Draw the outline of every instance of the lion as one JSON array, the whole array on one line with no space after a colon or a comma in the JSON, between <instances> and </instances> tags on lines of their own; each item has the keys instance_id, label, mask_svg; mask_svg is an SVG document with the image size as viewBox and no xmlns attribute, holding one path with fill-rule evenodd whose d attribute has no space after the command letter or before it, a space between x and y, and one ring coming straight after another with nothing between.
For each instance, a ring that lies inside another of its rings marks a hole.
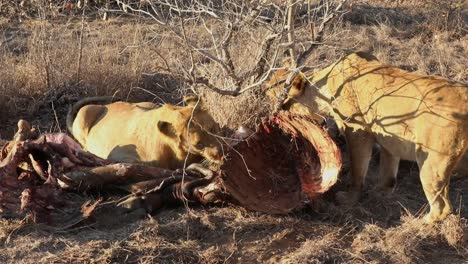
<instances>
[{"instance_id":1,"label":"lion","mask_svg":"<svg viewBox=\"0 0 468 264\"><path fill-rule=\"evenodd\" d=\"M82 145L84 149L98 156L115 162L142 163L163 168L172 169L180 168L193 162L197 162L203 158L213 163L220 163L222 159L222 146L214 135L219 129L218 125L202 106L197 98L191 97L185 98L186 107L165 104L159 107L149 102L132 103L124 102L112 102L113 97L92 97L83 99L70 108L67 117L67 128L77 141Z\"/></svg>"},{"instance_id":2,"label":"lion","mask_svg":"<svg viewBox=\"0 0 468 264\"><path fill-rule=\"evenodd\" d=\"M400 159L416 161L420 170L420 177L425 194L431 208L424 217L425 221L431 223L443 220L450 214L452 207L448 197L450 176L466 151L468 144L468 117L467 100L468 90L466 85L434 76L421 75L382 63L369 53L356 52L342 58L320 71L300 73L294 81L287 98L283 103L283 109L302 114L310 115L318 120L326 116L332 116L346 139L350 156L352 180L348 191L336 194L338 202L347 206L355 205L359 200L371 157L373 144L377 143L381 148L380 156L378 189L384 193L393 192ZM276 102L279 93L284 85L284 79L287 73L283 70L273 76L268 85L270 89L266 92L272 102Z\"/></svg>"}]
</instances>

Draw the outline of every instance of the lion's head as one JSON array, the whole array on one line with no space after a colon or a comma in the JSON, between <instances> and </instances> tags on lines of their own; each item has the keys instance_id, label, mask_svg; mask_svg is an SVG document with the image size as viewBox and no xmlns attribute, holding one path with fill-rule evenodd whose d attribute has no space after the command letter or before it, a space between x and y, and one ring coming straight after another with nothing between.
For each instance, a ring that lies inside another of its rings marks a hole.
<instances>
[{"instance_id":1,"label":"lion's head","mask_svg":"<svg viewBox=\"0 0 468 264\"><path fill-rule=\"evenodd\" d=\"M326 115L326 110L320 96L319 90L311 84L313 77L308 77L309 74L313 76L313 72L307 72L305 73L299 73L292 82L292 85L286 98L282 104L281 109L295 113L312 117L314 119L320 122L324 120L322 116ZM272 76L266 84L265 88L267 97L271 105L275 105L284 87L290 73L291 72L285 69L281 69L274 72Z\"/></svg>"},{"instance_id":2,"label":"lion's head","mask_svg":"<svg viewBox=\"0 0 468 264\"><path fill-rule=\"evenodd\" d=\"M221 141L214 135L220 130L217 124L204 108L200 100L196 97L191 96L183 99L187 106L178 108L177 111L173 112L173 116L170 121L158 121L157 125L160 132L166 137L168 141L174 142L177 146L181 153L189 153L196 156L200 156L212 162L217 163L222 162L223 154Z\"/></svg>"}]
</instances>

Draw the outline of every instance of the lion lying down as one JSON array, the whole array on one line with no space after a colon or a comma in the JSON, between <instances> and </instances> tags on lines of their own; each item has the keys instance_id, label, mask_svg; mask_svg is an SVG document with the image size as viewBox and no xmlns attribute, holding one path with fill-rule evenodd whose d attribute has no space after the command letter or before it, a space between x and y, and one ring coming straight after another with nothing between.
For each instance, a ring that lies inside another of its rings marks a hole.
<instances>
[{"instance_id":1,"label":"lion lying down","mask_svg":"<svg viewBox=\"0 0 468 264\"><path fill-rule=\"evenodd\" d=\"M67 128L84 149L102 158L116 162L143 163L169 169L181 168L203 158L218 164L222 158L222 151L221 144L213 134L217 132L218 126L209 114L200 106L197 100L190 96L187 101L188 105L183 107L166 104L158 108L153 104L148 102L138 103L116 102L112 103L112 97L94 97L84 99L76 103L70 110L67 116Z\"/></svg>"},{"instance_id":2,"label":"lion lying down","mask_svg":"<svg viewBox=\"0 0 468 264\"><path fill-rule=\"evenodd\" d=\"M283 109L315 117L331 115L346 138L351 160L352 181L349 192L339 194L338 198L341 203L351 205L358 201L368 167L374 142L381 146L379 175L380 181L379 188L384 192L392 191L395 185L397 172L400 159L417 161L420 171L420 177L425 193L430 205L430 211L425 217L425 221L432 222L442 220L450 213L452 208L448 196L448 192L450 176L459 161L463 156L468 146L468 90L466 85L438 77L415 74L380 62L372 55L362 52L357 52L340 59L323 70L315 72L306 72L295 79L288 96L283 105ZM268 85L273 88L266 92L274 104L288 74L283 70L276 73Z\"/></svg>"}]
</instances>

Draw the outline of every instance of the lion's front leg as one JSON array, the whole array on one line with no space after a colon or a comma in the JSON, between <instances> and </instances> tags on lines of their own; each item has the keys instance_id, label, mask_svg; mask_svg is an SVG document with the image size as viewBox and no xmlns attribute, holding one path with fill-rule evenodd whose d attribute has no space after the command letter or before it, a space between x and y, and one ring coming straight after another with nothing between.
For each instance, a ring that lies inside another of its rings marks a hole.
<instances>
[{"instance_id":1,"label":"lion's front leg","mask_svg":"<svg viewBox=\"0 0 468 264\"><path fill-rule=\"evenodd\" d=\"M391 193L393 191L396 184L397 175L399 164L400 158L392 154L386 149L382 147L380 152L379 169L379 182L377 186L377 191L382 193L384 195Z\"/></svg>"},{"instance_id":2,"label":"lion's front leg","mask_svg":"<svg viewBox=\"0 0 468 264\"><path fill-rule=\"evenodd\" d=\"M357 203L360 197L364 182L368 169L369 164L372 154L372 147L375 141L373 135L367 132L361 131L354 132L351 128L346 128L345 133L351 164L351 183L348 192L339 192L337 195L337 199L340 204L346 206L351 206Z\"/></svg>"}]
</instances>

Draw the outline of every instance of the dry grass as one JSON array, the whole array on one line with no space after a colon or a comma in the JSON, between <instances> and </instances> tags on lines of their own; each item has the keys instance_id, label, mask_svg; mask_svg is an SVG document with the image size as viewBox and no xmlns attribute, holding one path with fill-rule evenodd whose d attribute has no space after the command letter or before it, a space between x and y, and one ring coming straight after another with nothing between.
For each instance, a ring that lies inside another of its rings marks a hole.
<instances>
[{"instance_id":1,"label":"dry grass","mask_svg":"<svg viewBox=\"0 0 468 264\"><path fill-rule=\"evenodd\" d=\"M436 262L438 256L437 252L432 253L427 249L434 249L434 246L443 247L452 246L457 250L462 258L467 256L467 251L466 242L463 237L463 230L467 230L466 220L454 215L452 215L440 225L434 226L435 227L422 225L420 221L412 216L403 216L401 225L387 229L384 229L374 224L366 224L361 232L355 238L351 246L354 252L361 258L370 260L378 258L387 259L391 263L411 263L418 259L425 259L429 260L434 257ZM453 261L457 261L456 257Z\"/></svg>"},{"instance_id":2,"label":"dry grass","mask_svg":"<svg viewBox=\"0 0 468 264\"><path fill-rule=\"evenodd\" d=\"M53 231L46 227L16 220L0 219L0 263L43 263L97 262L162 263L261 263L463 263L468 257L468 201L468 179L461 179L451 185L451 199L459 212L436 226L424 226L415 218L424 210L425 200L414 163L402 163L399 175L399 182L395 194L390 197L381 197L372 191L365 192L361 205L346 212L334 205L333 193L343 188L347 177L324 198L321 208L308 208L287 216L273 216L249 212L237 207L194 208L191 212L183 208L162 211L153 218L135 221L117 217L111 222L92 225L77 230ZM169 63L177 68L180 62L187 62L186 53L170 39L164 37L165 30L137 18L113 18L104 22L89 18L85 22L80 77L77 76L81 22L79 18L64 17L44 21L29 19L19 23L14 19L0 18L0 97L0 138L10 138L15 130L14 123L20 118L27 118L44 131L55 131L64 126L63 118L69 104L84 96L111 95L118 91L119 96L128 100L151 100L157 102L177 102L189 87L172 76L160 73L161 54L170 59ZM434 19L449 9L436 1L425 1L431 5L424 5L419 1L382 1L368 5L356 0L353 8L331 32L324 45L318 48L309 59L309 65L321 68L350 50L371 49L380 60L426 74L438 74L454 80L468 82L468 54L467 15L462 12L456 13L448 20ZM207 90L200 90L205 99L205 103L221 126L229 130L241 124L254 124L269 111L258 89L237 98L224 97ZM240 33L233 48L234 63L240 67L250 68L263 28L253 33L249 31ZM213 78L220 74L219 69L210 63L197 58ZM188 28L200 45L209 39L194 27ZM308 27L298 27L299 40L309 39ZM368 190L372 187L377 167L373 159ZM60 124L55 123L54 109ZM226 85L225 81L220 79L218 85ZM13 40L3 43L13 35Z\"/></svg>"}]
</instances>

